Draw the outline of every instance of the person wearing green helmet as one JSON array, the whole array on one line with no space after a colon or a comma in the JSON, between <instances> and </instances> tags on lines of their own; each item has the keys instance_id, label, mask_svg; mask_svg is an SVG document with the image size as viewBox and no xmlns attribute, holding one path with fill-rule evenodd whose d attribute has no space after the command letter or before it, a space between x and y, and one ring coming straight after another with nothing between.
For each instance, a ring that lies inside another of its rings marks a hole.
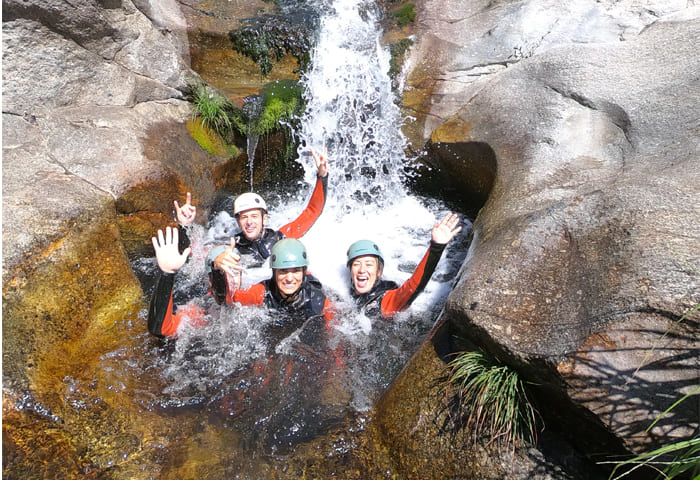
<instances>
[{"instance_id":1,"label":"person wearing green helmet","mask_svg":"<svg viewBox=\"0 0 700 480\"><path fill-rule=\"evenodd\" d=\"M332 304L323 291L322 285L312 274L308 273L308 260L306 248L298 239L286 238L277 242L271 249L271 258L272 277L254 285L247 289L235 288L235 282L223 282L225 274L218 274L213 277L213 290L215 298L220 303L250 305L259 305L294 316L307 318L312 316L323 315L328 320L332 319Z\"/></svg>"},{"instance_id":2,"label":"person wearing green helmet","mask_svg":"<svg viewBox=\"0 0 700 480\"><path fill-rule=\"evenodd\" d=\"M212 277L212 292L217 303L263 306L286 315L276 317L274 324L270 328L286 332L296 328L309 317L322 316L327 323L334 318L334 307L323 291L321 283L307 271L308 265L308 257L305 246L297 239L282 239L273 246L271 254L272 277L247 289L240 289L240 279L217 269ZM167 227L165 234L159 229L157 237L152 238L160 273L150 302L147 325L150 333L157 336L175 336L180 325L186 317L192 320L196 314L190 309L173 308L173 289L176 272L184 265L190 252L189 247L182 251L178 247L179 242L177 229Z\"/></svg>"},{"instance_id":3,"label":"person wearing green helmet","mask_svg":"<svg viewBox=\"0 0 700 480\"><path fill-rule=\"evenodd\" d=\"M439 261L446 246L461 229L459 217L455 213L450 213L432 228L430 245L428 250L410 278L400 286L391 280L382 279L382 273L384 265L384 257L380 249L372 240L360 240L353 243L347 251L347 267L350 273L350 289L353 300L367 316L391 318L399 312L407 309L414 300L424 289L431 277Z\"/></svg>"}]
</instances>

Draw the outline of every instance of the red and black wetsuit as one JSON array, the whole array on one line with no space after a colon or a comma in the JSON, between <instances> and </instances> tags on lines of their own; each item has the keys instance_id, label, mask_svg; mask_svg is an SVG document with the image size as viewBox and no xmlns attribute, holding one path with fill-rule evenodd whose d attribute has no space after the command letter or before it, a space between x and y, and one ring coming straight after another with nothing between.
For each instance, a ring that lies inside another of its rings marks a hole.
<instances>
[{"instance_id":1,"label":"red and black wetsuit","mask_svg":"<svg viewBox=\"0 0 700 480\"><path fill-rule=\"evenodd\" d=\"M323 291L321 283L310 273L305 273L302 284L297 292L291 297L286 298L280 293L274 278L269 279L254 285L250 288L233 290L229 289L225 273L215 269L212 273L212 292L218 304L225 303L229 305L235 304L265 306L273 310L293 316L306 318L322 314L328 322L333 318L333 306Z\"/></svg>"},{"instance_id":2,"label":"red and black wetsuit","mask_svg":"<svg viewBox=\"0 0 700 480\"><path fill-rule=\"evenodd\" d=\"M370 291L363 294L358 294L351 287L351 294L355 302L367 316L376 317L392 318L395 314L408 308L418 295L423 291L431 277L441 257L446 245L436 243L431 241L429 249L410 278L399 287L394 281L381 280L376 283Z\"/></svg>"},{"instance_id":3,"label":"red and black wetsuit","mask_svg":"<svg viewBox=\"0 0 700 480\"><path fill-rule=\"evenodd\" d=\"M319 217L325 205L327 193L327 183L328 175L324 177L318 177L314 190L307 206L297 219L285 225L276 231L268 228L264 229L262 237L254 242L249 241L240 233L235 235L236 247L242 255L248 255L252 258L250 262L246 262L248 266L259 266L269 257L272 246L281 238L299 238L307 232ZM150 332L155 335L162 336L173 336L182 320L184 315L193 316L194 312L179 307L177 313L173 313L172 294L175 274L168 274L161 271L154 290L149 309L148 326ZM210 280L212 284L212 292L216 300L220 304L224 303L226 296L226 282L224 273L210 267ZM180 253L191 244L185 227L178 225L179 235L179 247ZM251 294L250 304L245 298L239 301L245 305L264 305L258 302L256 294ZM309 285L321 285L316 279L312 277L313 281ZM260 289L256 284L248 290ZM273 308L273 304L264 304ZM217 284L224 286L218 288ZM313 294L314 300L317 295Z\"/></svg>"},{"instance_id":4,"label":"red and black wetsuit","mask_svg":"<svg viewBox=\"0 0 700 480\"><path fill-rule=\"evenodd\" d=\"M224 272L214 270L212 291L218 303L222 298L230 305L235 304L265 306L282 314L270 327L281 340L281 333L287 332L287 335L303 324L308 318L323 315L327 325L334 315L333 306L323 291L321 283L310 274L306 274L299 291L292 297L286 299L281 295L273 278L254 285L248 289L240 289L233 291L227 291L227 284ZM176 312L173 303L173 288L176 274L161 272L156 282L150 304L147 324L150 333L157 336L175 336L179 326L186 317L197 323L204 323L204 313L198 307L187 305L178 307Z\"/></svg>"},{"instance_id":5,"label":"red and black wetsuit","mask_svg":"<svg viewBox=\"0 0 700 480\"><path fill-rule=\"evenodd\" d=\"M318 177L314 190L307 206L298 218L276 230L265 228L259 238L252 241L247 239L241 231L234 236L237 248L240 254L248 257L245 262L247 266L253 267L262 265L269 256L273 245L279 240L285 237L299 239L311 228L324 209L327 192L327 183L328 175L324 177Z\"/></svg>"},{"instance_id":6,"label":"red and black wetsuit","mask_svg":"<svg viewBox=\"0 0 700 480\"><path fill-rule=\"evenodd\" d=\"M198 307L194 305L179 306L176 313L173 304L173 288L176 274L160 272L154 288L149 307L149 311L147 323L149 332L154 335L162 337L171 337L176 335L177 329L182 322L186 317L193 321L196 325L205 323L204 316L204 312Z\"/></svg>"}]
</instances>

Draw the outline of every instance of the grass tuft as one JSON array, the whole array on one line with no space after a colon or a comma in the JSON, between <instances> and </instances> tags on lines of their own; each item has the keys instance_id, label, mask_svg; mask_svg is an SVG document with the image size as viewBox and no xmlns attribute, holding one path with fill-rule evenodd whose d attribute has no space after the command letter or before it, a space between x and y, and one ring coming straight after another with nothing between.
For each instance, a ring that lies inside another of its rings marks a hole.
<instances>
[{"instance_id":1,"label":"grass tuft","mask_svg":"<svg viewBox=\"0 0 700 480\"><path fill-rule=\"evenodd\" d=\"M474 442L484 437L488 438L489 443L495 442L501 445L513 447L536 441L536 412L527 395L525 384L516 371L479 351L467 351L458 353L448 365L451 371L449 382L458 389L459 409L465 423L465 427L471 430Z\"/></svg>"}]
</instances>

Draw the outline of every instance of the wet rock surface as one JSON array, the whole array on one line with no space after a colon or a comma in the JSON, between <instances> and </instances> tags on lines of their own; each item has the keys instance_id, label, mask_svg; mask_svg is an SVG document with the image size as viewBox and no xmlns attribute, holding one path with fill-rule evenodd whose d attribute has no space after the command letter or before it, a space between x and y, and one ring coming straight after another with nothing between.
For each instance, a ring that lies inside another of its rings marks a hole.
<instances>
[{"instance_id":1,"label":"wet rock surface","mask_svg":"<svg viewBox=\"0 0 700 480\"><path fill-rule=\"evenodd\" d=\"M642 430L697 379L698 313L679 319L699 302L697 212L697 74L694 48L699 12L682 1L639 9L626 2L574 2L561 12L545 1L507 4L424 2L417 4L416 40L404 102L417 118L406 130L418 150L428 141L429 164L449 176L448 188L486 202L475 222L471 253L460 273L446 309L446 328L498 353L554 398L550 411L572 410L546 419L579 436L579 451L593 456L625 447L633 450L688 435L688 427L697 428L697 406L679 410L648 435ZM571 461L532 449L497 462L481 448L464 453L464 432L442 436L446 416L436 380L444 374L444 361L427 342L378 405L371 421L349 419L315 443L303 445L283 469L254 457L211 461L210 453L242 441L224 425L209 425L210 411L181 416L162 409L148 394L159 378L152 372L135 372L128 386L114 372L159 345L144 337L142 291L129 269L129 256L143 254L152 231L171 221L171 202L190 190L204 193L198 205L203 216L215 190L237 175L227 158L210 157L189 137L184 123L192 116L182 94L189 67L188 14L213 19L201 32L218 50L236 12L205 15L220 8L243 8L241 2L79 2L78 7L10 0L3 3L3 462L7 478L33 478L58 471L81 478L183 478L231 476L240 464L268 478L330 477L362 478L366 471L393 471L405 478L573 478L589 465L572 452ZM247 58L251 81L234 78L218 86L236 96L259 89L259 66ZM207 78L215 78L230 61L228 49ZM292 58L279 76L286 79L297 63ZM542 23L524 21L547 12Z\"/></svg>"},{"instance_id":2,"label":"wet rock surface","mask_svg":"<svg viewBox=\"0 0 700 480\"><path fill-rule=\"evenodd\" d=\"M593 457L624 447L636 452L692 436L697 430L697 402L688 401L647 434L645 428L697 383L698 314L691 311L700 303L697 265L700 240L693 227L700 219L695 203L699 187L687 179L699 176L697 102L700 93L691 39L700 31L698 7L665 3L641 11L630 5L576 2L559 10L546 2L517 3L499 9L482 4L450 8L425 1L418 9L427 23L416 36L404 104L416 114L416 122L406 129L419 148L427 139L427 161L441 170L444 185L471 196L481 182L478 172L496 165L492 190L474 222L472 247L445 309L453 333L480 344L518 368L558 401L546 407L572 412L571 418L550 418L575 434L580 449ZM461 164L480 163L476 177L454 175ZM567 17L572 11L587 12L585 19ZM548 7L535 23L530 14Z\"/></svg>"}]
</instances>

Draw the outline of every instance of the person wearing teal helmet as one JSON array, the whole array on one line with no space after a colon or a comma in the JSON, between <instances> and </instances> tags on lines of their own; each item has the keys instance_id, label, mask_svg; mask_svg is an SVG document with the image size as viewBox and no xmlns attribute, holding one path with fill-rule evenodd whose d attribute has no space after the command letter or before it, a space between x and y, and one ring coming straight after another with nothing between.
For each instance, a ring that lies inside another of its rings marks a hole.
<instances>
[{"instance_id":1,"label":"person wearing teal helmet","mask_svg":"<svg viewBox=\"0 0 700 480\"><path fill-rule=\"evenodd\" d=\"M416 297L423 291L434 271L446 246L461 229L459 217L455 213L450 213L434 226L431 232L431 242L428 250L410 278L399 287L394 281L381 279L384 265L384 257L377 244L369 240L360 240L353 243L347 251L347 265L350 275L350 284L351 295L356 304L367 316L390 318L409 307Z\"/></svg>"},{"instance_id":2,"label":"person wearing teal helmet","mask_svg":"<svg viewBox=\"0 0 700 480\"><path fill-rule=\"evenodd\" d=\"M271 328L276 329L278 337L280 332L290 332L310 317L321 316L328 322L334 317L334 307L325 294L321 283L308 272L308 256L305 246L297 239L282 239L273 246L271 254L272 277L254 285L247 289L240 289L240 276L234 275L219 271L212 276L212 291L218 304L264 306L272 310L285 314L276 318ZM148 324L149 332L157 336L174 336L184 316L192 316L190 311L185 312L175 311L172 298L175 274L184 265L190 252L188 247L181 253L178 248L178 230L167 227L165 236L161 230L152 240L161 272L156 284L149 308Z\"/></svg>"}]
</instances>

